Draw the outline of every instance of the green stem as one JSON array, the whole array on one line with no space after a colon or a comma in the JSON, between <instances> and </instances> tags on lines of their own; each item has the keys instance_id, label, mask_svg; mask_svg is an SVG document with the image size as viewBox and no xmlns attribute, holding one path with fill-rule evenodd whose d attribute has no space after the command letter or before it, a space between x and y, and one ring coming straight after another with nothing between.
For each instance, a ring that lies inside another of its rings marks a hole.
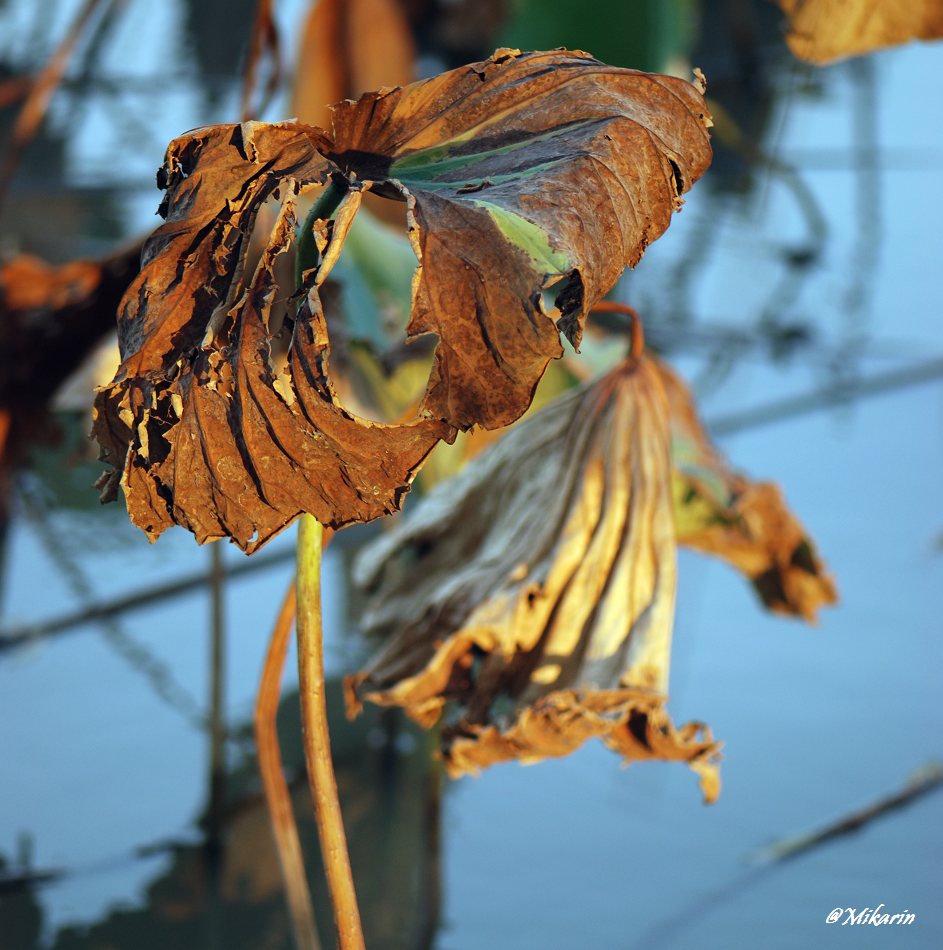
<instances>
[{"instance_id":1,"label":"green stem","mask_svg":"<svg viewBox=\"0 0 943 950\"><path fill-rule=\"evenodd\" d=\"M299 520L297 551L297 637L303 745L310 789L313 798L324 866L341 950L363 950L364 943L331 756L326 706L320 584L323 526L310 514L304 513ZM330 219L349 191L343 179L332 176L306 217L297 235L295 266L296 289L302 290L304 273L318 266L320 254L313 234L316 222Z\"/></svg>"},{"instance_id":2,"label":"green stem","mask_svg":"<svg viewBox=\"0 0 943 950\"><path fill-rule=\"evenodd\" d=\"M297 234L295 264L295 285L298 290L303 286L303 273L315 267L319 264L319 252L314 237L314 227L317 221L330 219L348 192L348 188L343 181L332 176L328 181L325 188L308 213Z\"/></svg>"},{"instance_id":3,"label":"green stem","mask_svg":"<svg viewBox=\"0 0 943 950\"><path fill-rule=\"evenodd\" d=\"M303 744L309 783L314 803L323 860L341 950L363 950L364 942L331 757L326 707L320 582L323 527L311 514L302 514L299 523L297 553L297 637Z\"/></svg>"}]
</instances>

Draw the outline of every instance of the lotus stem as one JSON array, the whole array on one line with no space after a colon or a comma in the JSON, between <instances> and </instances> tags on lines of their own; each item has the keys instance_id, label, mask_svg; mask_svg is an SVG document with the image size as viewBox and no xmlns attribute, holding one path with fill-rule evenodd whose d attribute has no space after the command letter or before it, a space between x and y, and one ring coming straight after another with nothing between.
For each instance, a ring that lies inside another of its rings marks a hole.
<instances>
[{"instance_id":1,"label":"lotus stem","mask_svg":"<svg viewBox=\"0 0 943 950\"><path fill-rule=\"evenodd\" d=\"M276 720L282 676L296 611L296 589L292 582L285 596L270 640L256 702L254 723L258 762L285 888L294 939L297 950L320 950L301 847L290 794L284 775L278 740Z\"/></svg>"},{"instance_id":2,"label":"lotus stem","mask_svg":"<svg viewBox=\"0 0 943 950\"><path fill-rule=\"evenodd\" d=\"M608 313L619 313L630 317L630 348L629 359L638 360L644 352L645 341L641 318L637 310L632 306L615 301L605 300L598 302L591 308L591 312Z\"/></svg>"},{"instance_id":3,"label":"lotus stem","mask_svg":"<svg viewBox=\"0 0 943 950\"><path fill-rule=\"evenodd\" d=\"M303 274L318 265L319 253L314 237L314 226L317 221L329 219L336 211L348 190L341 180L331 177L315 203L311 208L297 233L295 264L295 288L300 291L303 287Z\"/></svg>"},{"instance_id":4,"label":"lotus stem","mask_svg":"<svg viewBox=\"0 0 943 950\"><path fill-rule=\"evenodd\" d=\"M341 950L363 950L364 943L331 756L325 692L320 580L324 528L312 515L305 513L299 519L297 551L297 639L303 744L308 778L313 800L324 866ZM319 255L313 232L317 221L330 219L348 191L343 180L331 177L300 228L297 236L295 270L296 289L300 292L304 286L304 273L317 266Z\"/></svg>"},{"instance_id":5,"label":"lotus stem","mask_svg":"<svg viewBox=\"0 0 943 950\"><path fill-rule=\"evenodd\" d=\"M341 950L363 950L364 942L331 757L326 707L320 586L323 527L311 514L302 514L299 523L297 554L297 635L303 745L327 881Z\"/></svg>"}]
</instances>

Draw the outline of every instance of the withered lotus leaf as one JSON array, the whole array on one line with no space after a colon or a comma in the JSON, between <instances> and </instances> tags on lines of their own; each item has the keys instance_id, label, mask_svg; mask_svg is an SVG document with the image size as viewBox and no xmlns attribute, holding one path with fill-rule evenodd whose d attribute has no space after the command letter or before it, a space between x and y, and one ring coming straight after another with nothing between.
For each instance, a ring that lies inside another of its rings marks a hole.
<instances>
[{"instance_id":1,"label":"withered lotus leaf","mask_svg":"<svg viewBox=\"0 0 943 950\"><path fill-rule=\"evenodd\" d=\"M780 6L789 17L791 29L787 36L788 45L796 57L818 65L919 39L937 39L943 37L943 3L939 0L803 0L779 0Z\"/></svg>"},{"instance_id":2,"label":"withered lotus leaf","mask_svg":"<svg viewBox=\"0 0 943 950\"><path fill-rule=\"evenodd\" d=\"M447 483L440 485L407 518L365 552L357 568L357 580L371 592L364 625L389 638L367 668L348 682L348 709L356 712L361 698L401 706L418 721L431 725L451 701L457 715L443 731L443 751L450 774L459 774L512 758L526 762L567 754L594 735L630 760L652 758L685 760L701 774L705 797L713 800L719 787L716 764L719 747L706 727L694 723L675 730L665 709L676 582L676 554L671 495L668 405L658 371L644 358L625 362L592 385L572 391L524 421Z\"/></svg>"},{"instance_id":3,"label":"withered lotus leaf","mask_svg":"<svg viewBox=\"0 0 943 950\"><path fill-rule=\"evenodd\" d=\"M603 65L584 53L562 51L524 54L504 49L485 62L402 88L372 93L334 109L334 160L346 171L407 197L410 234L419 262L408 335L436 332L440 341L423 409L463 430L476 423L492 429L515 421L526 409L548 361L562 354L560 330L578 347L586 312L610 289L626 265L635 266L647 246L665 231L682 195L705 171L711 159L708 109L698 87L682 80ZM544 292L554 287L555 307L545 302Z\"/></svg>"},{"instance_id":4,"label":"withered lotus leaf","mask_svg":"<svg viewBox=\"0 0 943 950\"><path fill-rule=\"evenodd\" d=\"M787 506L778 485L766 482L753 482L733 470L711 442L698 416L694 401L683 381L662 362L655 364L668 397L672 435L673 482L676 528L679 543L723 558L747 576L768 609L813 621L820 607L837 601L836 589L805 530Z\"/></svg>"},{"instance_id":5,"label":"withered lotus leaf","mask_svg":"<svg viewBox=\"0 0 943 950\"><path fill-rule=\"evenodd\" d=\"M335 107L332 133L297 123L226 125L197 130L171 142L161 174L166 222L146 245L142 273L123 301L118 321L123 362L114 382L98 394L94 430L106 459L118 470L105 483L104 498L113 497L120 479L133 520L154 537L172 523L184 524L202 540L228 535L250 551L305 510L332 526L378 517L397 506L415 470L436 441L477 423L494 429L522 415L549 360L561 354L560 330L577 346L586 312L665 229L685 192L710 164L709 117L699 88L682 80L607 66L580 52L523 53L503 49L486 61L401 88L381 90ZM376 427L346 413L333 394L326 363L329 346L318 290L337 256L364 190L406 201L409 235L418 259L408 336L438 335L432 374L414 424ZM306 275L306 298L288 329L292 338L287 369L272 359L272 304L278 293L273 261L293 242L293 199L300 189L330 181L347 193L333 221L314 225L322 263ZM265 251L251 276L246 254L260 207L277 194L285 202Z\"/></svg>"},{"instance_id":6,"label":"withered lotus leaf","mask_svg":"<svg viewBox=\"0 0 943 950\"><path fill-rule=\"evenodd\" d=\"M108 493L120 472L131 518L153 538L175 522L189 528L200 542L227 536L251 552L305 510L331 526L372 519L395 509L416 468L449 427L428 417L403 426L381 426L352 417L335 401L327 373L327 333L317 291L310 294L299 314L286 369L279 370L272 357L269 321L278 287L274 271L276 257L289 247L294 227L294 202L289 192L252 277L241 282L247 246L258 210L276 188L324 180L331 166L311 145L314 133L293 127L251 124L198 130L172 143L167 156L166 222L145 246L142 271L123 301L118 323L123 360L115 380L97 394L94 430L106 459L119 467L103 490ZM360 192L350 191L344 205L355 204Z\"/></svg>"}]
</instances>

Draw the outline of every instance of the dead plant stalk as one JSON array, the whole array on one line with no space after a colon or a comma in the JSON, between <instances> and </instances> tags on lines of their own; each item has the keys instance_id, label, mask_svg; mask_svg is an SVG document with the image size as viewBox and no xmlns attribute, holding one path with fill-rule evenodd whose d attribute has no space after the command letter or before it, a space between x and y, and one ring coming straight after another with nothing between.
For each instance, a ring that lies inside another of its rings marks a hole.
<instances>
[{"instance_id":1,"label":"dead plant stalk","mask_svg":"<svg viewBox=\"0 0 943 950\"><path fill-rule=\"evenodd\" d=\"M324 866L341 950L363 950L364 942L331 757L325 693L320 580L323 527L311 514L302 514L299 524L297 556L297 637L303 744L308 777L314 804Z\"/></svg>"}]
</instances>

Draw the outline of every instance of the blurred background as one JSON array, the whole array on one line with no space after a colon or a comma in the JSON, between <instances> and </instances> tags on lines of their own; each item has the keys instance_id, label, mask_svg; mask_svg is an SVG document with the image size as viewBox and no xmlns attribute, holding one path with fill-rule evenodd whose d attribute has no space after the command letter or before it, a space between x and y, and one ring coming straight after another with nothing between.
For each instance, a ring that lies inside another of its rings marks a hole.
<instances>
[{"instance_id":1,"label":"blurred background","mask_svg":"<svg viewBox=\"0 0 943 950\"><path fill-rule=\"evenodd\" d=\"M325 563L327 653L338 778L370 948L821 947L943 946L943 795L931 794L788 860L773 860L770 844L810 832L894 793L941 751L943 643L937 592L942 588L943 342L939 336L943 130L933 98L943 63L940 45L911 44L820 68L798 62L785 46L783 12L764 0L413 0L369 6L328 35L328 0L312 12L305 0L273 4L280 50L261 42L255 0L44 0L0 0L0 264L28 254L54 265L87 258L99 289L120 276L157 220L154 175L169 139L195 126L253 115L324 122L324 102L482 59L498 46L583 48L609 63L684 75L703 68L715 122L715 161L668 230L618 289L644 316L648 338L690 381L720 447L748 474L778 481L835 575L842 600L813 627L765 614L746 583L725 565L682 551L670 705L674 721L706 720L726 745L721 800L706 808L687 768L646 762L626 770L598 743L560 761L494 767L479 777L447 782L430 754L435 740L392 713L371 709L351 724L343 716L339 679L364 659L347 578L351 557L376 526L339 533ZM0 332L5 386L0 427L0 948L290 948L290 930L254 759L250 717L265 647L293 567L293 528L251 559L220 543L201 549L185 531L171 531L151 547L118 504L101 508L92 485L100 470L86 436L92 380L111 377L113 344L100 320L73 339L46 338L35 317ZM320 924L328 921L299 743L297 693L290 659L279 723ZM19 149L16 122L31 83L71 29L76 37L44 120ZM369 234L338 278L350 304L384 311L403 304L372 271ZM910 927L829 927L833 907L876 907L918 915ZM20 283L47 308L45 270ZM66 272L58 301L71 302L85 272Z\"/></svg>"}]
</instances>

